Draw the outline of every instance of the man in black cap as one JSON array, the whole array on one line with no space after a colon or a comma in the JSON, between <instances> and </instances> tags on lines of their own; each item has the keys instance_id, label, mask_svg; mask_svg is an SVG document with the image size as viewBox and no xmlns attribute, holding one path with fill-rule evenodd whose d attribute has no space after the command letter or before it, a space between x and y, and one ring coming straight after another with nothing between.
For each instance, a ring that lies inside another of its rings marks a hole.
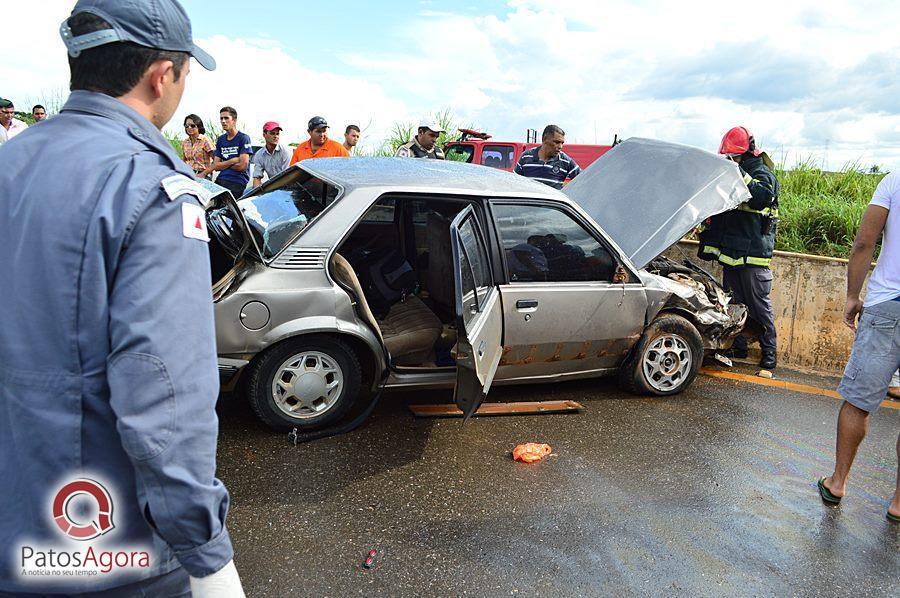
<instances>
[{"instance_id":1,"label":"man in black cap","mask_svg":"<svg viewBox=\"0 0 900 598\"><path fill-rule=\"evenodd\" d=\"M315 116L308 121L308 132L310 137L307 141L300 143L294 151L290 163L291 165L306 159L332 157L350 157L349 152L337 141L329 139L327 135L328 125L326 119L320 116Z\"/></svg>"},{"instance_id":2,"label":"man in black cap","mask_svg":"<svg viewBox=\"0 0 900 598\"><path fill-rule=\"evenodd\" d=\"M69 54L72 92L59 115L0 147L0 233L7 259L0 260L0 277L16 292L0 294L0 311L13 314L0 329L0 560L0 592L78 593L103 591L103 596L243 596L225 520L229 504L228 492L215 476L218 381L205 207L211 196L159 132L176 111L184 90L191 56L210 71L216 62L193 44L189 17L175 0L80 0L60 30Z\"/></svg>"}]
</instances>

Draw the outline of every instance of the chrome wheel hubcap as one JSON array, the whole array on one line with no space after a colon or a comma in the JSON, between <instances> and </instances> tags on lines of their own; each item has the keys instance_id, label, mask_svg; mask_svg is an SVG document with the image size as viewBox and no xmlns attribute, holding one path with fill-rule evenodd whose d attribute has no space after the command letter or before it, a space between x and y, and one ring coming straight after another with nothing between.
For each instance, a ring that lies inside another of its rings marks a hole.
<instances>
[{"instance_id":1,"label":"chrome wheel hubcap","mask_svg":"<svg viewBox=\"0 0 900 598\"><path fill-rule=\"evenodd\" d=\"M654 340L644 352L642 363L643 373L647 381L655 390L663 392L673 390L684 383L691 369L692 357L690 348L685 340L677 335L671 334L662 336Z\"/></svg>"},{"instance_id":2,"label":"chrome wheel hubcap","mask_svg":"<svg viewBox=\"0 0 900 598\"><path fill-rule=\"evenodd\" d=\"M295 419L308 419L321 416L335 405L344 387L344 375L337 361L327 354L316 351L306 351L292 356L283 362L276 372L271 389L275 403L282 412Z\"/></svg>"}]
</instances>

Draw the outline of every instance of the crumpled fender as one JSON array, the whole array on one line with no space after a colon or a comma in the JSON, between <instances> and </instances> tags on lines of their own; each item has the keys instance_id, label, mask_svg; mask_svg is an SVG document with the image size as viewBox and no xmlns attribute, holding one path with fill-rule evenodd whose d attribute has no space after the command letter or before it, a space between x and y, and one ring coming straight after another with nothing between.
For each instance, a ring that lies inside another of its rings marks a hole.
<instances>
[{"instance_id":1,"label":"crumpled fender","mask_svg":"<svg viewBox=\"0 0 900 598\"><path fill-rule=\"evenodd\" d=\"M665 276L641 270L639 274L645 287L648 301L647 318L648 324L664 310L681 313L695 324L704 341L704 346L709 349L725 348L742 329L747 317L746 307L740 304L731 303L731 297L716 283L715 288L715 298L711 301L703 284L686 274L676 272L672 272Z\"/></svg>"}]
</instances>

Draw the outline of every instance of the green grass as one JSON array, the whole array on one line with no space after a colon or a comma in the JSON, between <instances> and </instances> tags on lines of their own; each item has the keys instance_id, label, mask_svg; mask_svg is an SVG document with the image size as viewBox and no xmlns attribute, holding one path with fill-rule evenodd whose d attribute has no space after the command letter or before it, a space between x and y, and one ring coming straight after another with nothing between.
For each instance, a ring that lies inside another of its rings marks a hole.
<instances>
[{"instance_id":1,"label":"green grass","mask_svg":"<svg viewBox=\"0 0 900 598\"><path fill-rule=\"evenodd\" d=\"M175 152L179 157L183 158L182 148L181 144L184 136L180 136L176 134L171 133L165 130L163 130L162 134L173 148Z\"/></svg>"},{"instance_id":2,"label":"green grass","mask_svg":"<svg viewBox=\"0 0 900 598\"><path fill-rule=\"evenodd\" d=\"M417 132L417 122L395 122L391 129L389 136L375 152L358 154L379 157L393 157L400 146L410 141ZM445 131L438 138L437 145L443 147L446 143L458 140L461 136L457 129L462 126L456 122L449 109L434 113L433 118Z\"/></svg>"},{"instance_id":3,"label":"green grass","mask_svg":"<svg viewBox=\"0 0 900 598\"><path fill-rule=\"evenodd\" d=\"M809 160L789 170L777 169L776 174L781 185L780 196L780 220L776 240L776 249L786 251L844 258L848 257L862 215L877 185L884 175L866 173L860 170L859 165L852 163L839 172L823 172Z\"/></svg>"}]
</instances>

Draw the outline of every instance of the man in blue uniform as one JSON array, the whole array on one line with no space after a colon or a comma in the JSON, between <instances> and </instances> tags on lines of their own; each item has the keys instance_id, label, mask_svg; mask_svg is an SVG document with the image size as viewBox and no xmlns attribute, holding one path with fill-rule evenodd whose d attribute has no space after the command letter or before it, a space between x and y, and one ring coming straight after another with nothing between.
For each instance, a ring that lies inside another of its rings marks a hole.
<instances>
[{"instance_id":1,"label":"man in blue uniform","mask_svg":"<svg viewBox=\"0 0 900 598\"><path fill-rule=\"evenodd\" d=\"M179 106L192 56L211 71L215 60L193 44L189 18L176 0L80 0L60 30L69 54L72 93L58 116L0 146L0 237L3 241L0 275L8 290L0 296L0 312L6 314L0 336L0 592L71 593L104 591L104 596L243 596L225 523L230 497L215 475L217 374L207 238L202 202L208 197L159 132ZM107 552L115 557L109 566L95 567ZM75 573L59 575L59 568L75 569Z\"/></svg>"}]
</instances>

